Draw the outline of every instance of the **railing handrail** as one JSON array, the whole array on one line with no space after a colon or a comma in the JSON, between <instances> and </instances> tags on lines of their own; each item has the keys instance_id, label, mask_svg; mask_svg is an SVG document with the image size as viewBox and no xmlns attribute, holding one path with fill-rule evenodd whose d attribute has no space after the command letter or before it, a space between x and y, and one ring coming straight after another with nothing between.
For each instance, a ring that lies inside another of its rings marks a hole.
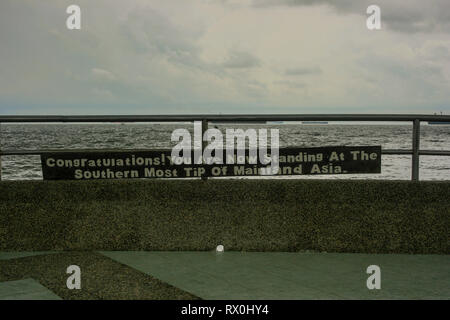
<instances>
[{"instance_id":1,"label":"railing handrail","mask_svg":"<svg viewBox=\"0 0 450 320\"><path fill-rule=\"evenodd\" d=\"M167 115L0 115L0 123L37 122L134 122L179 122L184 121L188 122L197 120L216 121L278 121L412 121L416 120L423 121L450 122L450 115L403 114L199 114L179 115L169 114Z\"/></svg>"}]
</instances>

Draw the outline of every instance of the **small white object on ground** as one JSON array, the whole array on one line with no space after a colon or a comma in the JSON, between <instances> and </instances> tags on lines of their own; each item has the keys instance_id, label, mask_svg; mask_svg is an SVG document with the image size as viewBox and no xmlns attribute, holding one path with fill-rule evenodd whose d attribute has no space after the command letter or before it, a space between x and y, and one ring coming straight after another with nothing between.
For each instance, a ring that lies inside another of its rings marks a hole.
<instances>
[{"instance_id":1,"label":"small white object on ground","mask_svg":"<svg viewBox=\"0 0 450 320\"><path fill-rule=\"evenodd\" d=\"M219 252L223 252L224 250L224 246L223 245L219 245L216 247L216 251Z\"/></svg>"}]
</instances>

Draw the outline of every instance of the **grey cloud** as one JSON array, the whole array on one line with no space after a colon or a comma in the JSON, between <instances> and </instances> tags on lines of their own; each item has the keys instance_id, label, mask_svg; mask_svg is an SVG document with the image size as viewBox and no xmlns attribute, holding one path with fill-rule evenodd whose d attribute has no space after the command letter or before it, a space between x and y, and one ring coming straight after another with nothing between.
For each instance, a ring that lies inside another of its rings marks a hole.
<instances>
[{"instance_id":1,"label":"grey cloud","mask_svg":"<svg viewBox=\"0 0 450 320\"><path fill-rule=\"evenodd\" d=\"M339 13L346 14L355 14L366 15L366 10L368 6L374 4L380 6L381 10L382 25L386 25L390 29L398 32L411 33L423 32L424 33L439 32L450 33L450 1L446 0L432 0L428 1L418 0L379 0L375 1L371 0L253 0L253 6L257 7L278 6L309 6L326 5L331 7Z\"/></svg>"},{"instance_id":2,"label":"grey cloud","mask_svg":"<svg viewBox=\"0 0 450 320\"><path fill-rule=\"evenodd\" d=\"M111 72L110 71L99 68L94 68L91 70L92 76L93 74L94 79L101 81L114 81L117 79L115 75Z\"/></svg>"},{"instance_id":3,"label":"grey cloud","mask_svg":"<svg viewBox=\"0 0 450 320\"><path fill-rule=\"evenodd\" d=\"M374 72L383 72L383 74L390 74L391 76L405 80L410 80L416 78L425 81L429 80L431 78L436 78L440 81L445 81L442 64L430 63L416 58L412 60L407 60L396 57L386 57L373 54L365 57L357 61L362 68L369 68Z\"/></svg>"},{"instance_id":4,"label":"grey cloud","mask_svg":"<svg viewBox=\"0 0 450 320\"><path fill-rule=\"evenodd\" d=\"M129 13L126 20L122 22L119 28L120 32L120 37L124 42L128 44L134 55L145 56L150 60L159 58L165 60L174 65L193 70L222 77L225 71L224 68L228 68L239 67L239 63L242 64L248 63L252 58L245 57L245 53L240 52L231 54L229 59L223 65L208 63L201 58L201 49L197 42L201 36L204 29L195 28L190 25L184 27L173 23L168 17L162 15L155 10L149 7L138 7Z\"/></svg>"},{"instance_id":5,"label":"grey cloud","mask_svg":"<svg viewBox=\"0 0 450 320\"><path fill-rule=\"evenodd\" d=\"M194 65L200 64L196 59L200 51L194 43L198 34L191 33L189 29L183 29L175 26L168 18L163 16L151 8L145 8L139 7L129 13L126 20L121 24L120 28L122 35L129 43L132 49L138 54L143 54L164 55L173 62Z\"/></svg>"},{"instance_id":6,"label":"grey cloud","mask_svg":"<svg viewBox=\"0 0 450 320\"><path fill-rule=\"evenodd\" d=\"M235 69L240 69L251 68L259 66L261 64L259 59L253 55L247 52L241 51L231 51L227 60L222 64L224 68Z\"/></svg>"},{"instance_id":7,"label":"grey cloud","mask_svg":"<svg viewBox=\"0 0 450 320\"><path fill-rule=\"evenodd\" d=\"M292 76L314 75L320 74L322 73L322 69L319 67L302 67L298 68L290 68L285 71L285 75Z\"/></svg>"},{"instance_id":8,"label":"grey cloud","mask_svg":"<svg viewBox=\"0 0 450 320\"><path fill-rule=\"evenodd\" d=\"M428 53L427 59L433 61L450 61L450 51L447 47L440 45L439 45L430 49Z\"/></svg>"},{"instance_id":9,"label":"grey cloud","mask_svg":"<svg viewBox=\"0 0 450 320\"><path fill-rule=\"evenodd\" d=\"M351 48L341 41L336 55L330 58L335 65L342 63L346 69L336 75L330 70L330 78L314 76L324 72L329 72L327 61L316 59L313 51L297 56L271 54L264 49L275 44L262 37L260 45L249 42L248 52L236 49L243 40L226 30L218 29L203 6L195 7L204 0L192 1L193 12L184 11L187 6L183 0L164 9L164 0L152 2L137 0L126 3L120 0L76 0L82 9L82 31L70 31L65 28L65 7L73 1L21 0L0 0L0 112L17 112L9 106L16 106L17 111L37 113L41 110L49 110L53 113L68 112L169 112L212 110L213 105L216 110L256 110L265 103L271 103L281 111L284 105L295 104L302 93L311 95L311 105L322 106L321 112L326 110L327 106L348 105L348 101L368 105L365 93L375 87L381 106L400 100L407 106L416 102L426 107L441 101L449 102L449 73L448 64L450 44L446 35L419 34L410 41L408 35L384 39L382 45L393 46L393 50L367 48L365 42L357 43L359 51L351 61L342 60ZM429 19L430 12L437 8L432 4L418 6L418 0L410 0L406 6L398 0L392 1L380 0L383 22L397 20L398 26L390 22L389 27L406 32L429 32L443 29L442 16L448 15L449 10L436 13L437 19ZM332 0L300 1L265 1L265 5L301 5L327 4L335 10L327 9L324 16L329 17L334 14L359 13L363 27L355 32L357 39L364 38L365 1ZM249 22L266 24L265 15L259 15L260 9L253 8L248 20L238 20L239 27L246 28ZM335 77L346 80L338 83L337 93L322 101L320 94L336 84ZM358 98L344 92L354 83L361 93ZM223 60L217 61L215 54L230 49L229 44L236 44ZM295 30L286 32L286 41L299 41ZM364 81L352 81L357 73L373 83L367 87ZM233 0L231 4L248 7L247 1ZM223 14L232 16L239 12L226 9ZM386 58L375 57L373 51ZM255 27L255 37L261 34ZM414 22L414 29L406 28ZM301 62L314 61L308 65ZM281 99L277 93L284 92Z\"/></svg>"},{"instance_id":10,"label":"grey cloud","mask_svg":"<svg viewBox=\"0 0 450 320\"><path fill-rule=\"evenodd\" d=\"M400 96L404 95L413 100L426 99L437 99L437 97L444 99L448 96L448 91L449 83L444 73L443 65L435 62L431 63L418 58L408 60L394 57L385 57L374 54L365 57L357 61L360 66L367 71L370 78L370 82L379 88L383 94L392 96L396 95Z\"/></svg>"},{"instance_id":11,"label":"grey cloud","mask_svg":"<svg viewBox=\"0 0 450 320\"><path fill-rule=\"evenodd\" d=\"M292 81L285 80L281 80L279 81L274 81L275 86L276 85L279 85L290 88L291 89L302 89L307 87L308 86L304 83Z\"/></svg>"}]
</instances>

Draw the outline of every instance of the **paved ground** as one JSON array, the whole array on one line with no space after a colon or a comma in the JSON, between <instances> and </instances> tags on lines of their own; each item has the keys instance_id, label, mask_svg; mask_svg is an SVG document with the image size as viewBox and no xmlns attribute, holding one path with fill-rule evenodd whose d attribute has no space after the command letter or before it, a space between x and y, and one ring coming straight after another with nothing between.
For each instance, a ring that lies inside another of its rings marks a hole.
<instances>
[{"instance_id":1,"label":"paved ground","mask_svg":"<svg viewBox=\"0 0 450 320\"><path fill-rule=\"evenodd\" d=\"M29 253L0 253L0 276L0 281L34 278L64 299L109 299L113 298L176 299L190 299L198 297L205 299L450 299L450 255L379 255L357 254L255 252L227 252L220 254L213 252L132 252L108 251L97 253L64 253L29 256ZM75 293L64 288L66 276L64 267L67 263L80 265L82 272L82 281L85 285L80 292ZM381 290L367 290L366 283L368 276L366 270L369 265L378 265L381 269ZM14 290L8 289L8 282L0 282L0 297L13 299L21 289L27 298L29 283L16 282Z\"/></svg>"},{"instance_id":2,"label":"paved ground","mask_svg":"<svg viewBox=\"0 0 450 320\"><path fill-rule=\"evenodd\" d=\"M0 260L7 260L20 258L27 257L42 255L55 253L59 253L56 251L37 251L33 252L29 251L23 251L21 252L0 252Z\"/></svg>"},{"instance_id":3,"label":"paved ground","mask_svg":"<svg viewBox=\"0 0 450 320\"><path fill-rule=\"evenodd\" d=\"M348 254L286 253L251 253L227 252L220 254L209 252L101 252L109 257L202 298L207 299L450 299L450 256L430 255L382 255ZM381 290L368 290L366 284L368 276L366 270L369 265L378 265L381 269Z\"/></svg>"},{"instance_id":4,"label":"paved ground","mask_svg":"<svg viewBox=\"0 0 450 320\"><path fill-rule=\"evenodd\" d=\"M33 279L25 279L21 280L0 282L0 300L60 300L61 298Z\"/></svg>"},{"instance_id":5,"label":"paved ground","mask_svg":"<svg viewBox=\"0 0 450 320\"><path fill-rule=\"evenodd\" d=\"M43 252L31 254L27 253L0 253L0 284L26 279L32 279L65 300L133 300L137 299L154 300L181 299L199 299L196 296L161 281L130 267L113 260L97 252L82 252L69 251L53 253ZM69 275L66 271L69 265L78 265L81 270L81 290L71 290L67 288L66 282ZM18 292L26 296L30 294L28 283L16 282L14 290L10 290L10 286L6 286L2 291L2 299L15 299Z\"/></svg>"}]
</instances>

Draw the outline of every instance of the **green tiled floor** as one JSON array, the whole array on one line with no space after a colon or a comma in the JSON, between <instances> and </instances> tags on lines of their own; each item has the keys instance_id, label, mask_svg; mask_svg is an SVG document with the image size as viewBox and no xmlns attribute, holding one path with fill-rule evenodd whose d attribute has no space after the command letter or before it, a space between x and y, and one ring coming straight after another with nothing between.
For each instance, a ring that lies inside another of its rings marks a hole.
<instances>
[{"instance_id":1,"label":"green tiled floor","mask_svg":"<svg viewBox=\"0 0 450 320\"><path fill-rule=\"evenodd\" d=\"M220 254L212 252L134 252L107 251L102 254L116 261L204 299L450 299L450 255L395 255L381 254L377 255L361 254L254 252L227 252ZM4 280L17 279L21 276L28 279L0 282L0 299L60 299L57 295L40 284L36 279L50 288L64 287L66 277L65 266L76 262L82 266L84 276L89 285L84 287L96 292L100 289L92 280L98 277L97 273L114 262L104 257L102 267L92 267L93 263L101 260L93 258L102 256L97 253L63 253L56 255L45 256L45 252L0 252L0 259L6 268ZM369 265L378 265L381 269L381 290L368 290L366 286L367 277L366 270ZM101 286L105 292L114 292L119 284L121 273L114 268L116 277L107 276ZM135 280L140 283L146 279L131 277L122 291L133 285ZM11 271L11 262L22 268L16 275ZM151 282L155 289L159 284ZM46 275L47 268L53 269ZM35 276L42 276L43 282Z\"/></svg>"},{"instance_id":2,"label":"green tiled floor","mask_svg":"<svg viewBox=\"0 0 450 320\"><path fill-rule=\"evenodd\" d=\"M0 300L60 300L60 298L52 292L33 279L23 279L14 281L0 282Z\"/></svg>"},{"instance_id":3,"label":"green tiled floor","mask_svg":"<svg viewBox=\"0 0 450 320\"><path fill-rule=\"evenodd\" d=\"M102 254L186 291L205 299L450 299L450 255L396 255L289 253L226 252L222 254L211 252L125 252L109 251ZM381 269L381 290L367 290L366 283L368 276L365 271L369 265L378 265Z\"/></svg>"}]
</instances>

